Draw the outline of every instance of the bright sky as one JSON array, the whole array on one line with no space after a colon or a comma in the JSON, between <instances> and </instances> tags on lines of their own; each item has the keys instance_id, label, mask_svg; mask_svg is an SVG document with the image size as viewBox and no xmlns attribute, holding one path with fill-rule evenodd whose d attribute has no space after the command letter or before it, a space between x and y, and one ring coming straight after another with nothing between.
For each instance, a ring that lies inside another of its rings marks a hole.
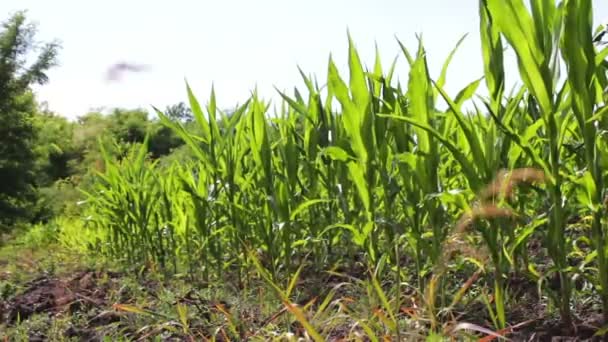
<instances>
[{"instance_id":1,"label":"bright sky","mask_svg":"<svg viewBox=\"0 0 608 342\"><path fill-rule=\"evenodd\" d=\"M0 13L6 14L21 9L27 9L29 18L39 24L39 38L44 40L59 39L63 47L59 55L60 65L50 72L50 82L38 90L39 100L48 102L51 109L63 115L74 118L94 108L135 107L150 109L152 105L162 108L186 99L184 81L186 77L202 103L206 103L213 82L221 108L231 108L238 102L242 103L255 86L265 99L276 98L273 85L291 92L294 86L304 89L297 68L298 64L306 73L315 74L322 85L325 81L329 54L333 55L343 75L347 80L347 29L349 29L364 63L372 68L374 60L374 43L378 44L386 68L399 55L397 76L405 81L408 69L395 37L413 50L416 46L416 33L422 33L429 56L429 63L435 78L445 57L463 34L470 34L453 60L448 77L447 90L453 94L482 74L478 29L477 0L298 0L227 0L205 1L183 0L127 0L84 1L62 0L0 0ZM114 63L123 61L150 65L147 73L127 74L121 82L106 82L106 70ZM596 25L608 20L608 1L594 0Z\"/></svg>"}]
</instances>

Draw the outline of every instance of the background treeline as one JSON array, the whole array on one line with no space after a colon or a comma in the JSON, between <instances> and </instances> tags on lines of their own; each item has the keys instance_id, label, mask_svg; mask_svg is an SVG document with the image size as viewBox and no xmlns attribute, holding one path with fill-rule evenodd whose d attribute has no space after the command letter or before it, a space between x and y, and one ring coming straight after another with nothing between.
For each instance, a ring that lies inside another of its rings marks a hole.
<instances>
[{"instance_id":1,"label":"background treeline","mask_svg":"<svg viewBox=\"0 0 608 342\"><path fill-rule=\"evenodd\" d=\"M164 126L156 119L150 116L147 111L139 109L114 109L109 113L91 112L79 117L75 120L70 120L56 113L38 110L33 115L35 167L34 187L35 195L29 203L31 216L26 215L21 217L28 220L43 221L63 213L69 215L81 196L78 187L86 188L96 170L102 170L103 165L100 150L101 143L111 155L120 158L131 146L142 143L148 134L148 147L153 158L188 158L188 150L179 148L183 143L172 131ZM174 105L175 110L184 110L184 105ZM181 115L182 111L175 114Z\"/></svg>"}]
</instances>

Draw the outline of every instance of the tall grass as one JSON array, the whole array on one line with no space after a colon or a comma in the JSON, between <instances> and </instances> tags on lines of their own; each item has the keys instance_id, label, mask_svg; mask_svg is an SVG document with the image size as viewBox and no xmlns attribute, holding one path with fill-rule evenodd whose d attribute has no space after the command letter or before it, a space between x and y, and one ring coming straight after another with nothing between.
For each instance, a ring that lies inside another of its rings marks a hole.
<instances>
[{"instance_id":1,"label":"tall grass","mask_svg":"<svg viewBox=\"0 0 608 342\"><path fill-rule=\"evenodd\" d=\"M608 150L605 139L606 49L600 50L592 44L591 0L564 1L532 0L528 9L522 1L480 0L479 11L484 74L453 96L445 92L446 71L459 43L447 59L437 79L432 77L422 39L413 53L399 41L410 68L406 84L394 84L394 63L386 72L378 55L371 71L365 68L349 35L348 80L330 57L325 88L301 71L306 96L296 89L293 94L280 93L283 104L272 116L267 103L254 94L230 115L217 108L214 91L204 108L188 86L188 96L200 133L194 133L157 110L159 118L187 143L196 159L192 164L160 168L146 157L145 143L121 161L107 159L94 191L89 194L90 221L108 232L102 251L133 264L151 262L210 280L236 276L239 286L246 286L253 266L268 269L264 279L290 287L281 276L299 270L303 264L320 271L340 265L346 269L360 263L376 270L386 270L399 285L412 281L420 294L428 290L426 301L432 323L447 317L444 309L453 307L482 272L494 299L486 306L497 330L507 328L510 302L507 298L510 277L517 274L544 285L541 290L552 298L565 324L572 324L573 279L581 271L572 265L573 243L586 237L593 242L592 275L586 274L602 302L608 324L608 279L604 181ZM509 95L505 90L504 48L515 51L522 85ZM447 268L468 273L466 286L455 292L453 281L440 276ZM592 217L582 236L570 229L569 221L577 215ZM531 240L542 240L542 251L529 252L527 245ZM470 102L484 83L489 95ZM384 309L399 312L401 293L396 292L397 301ZM458 251L460 258L445 258ZM477 265L472 272L466 261Z\"/></svg>"}]
</instances>

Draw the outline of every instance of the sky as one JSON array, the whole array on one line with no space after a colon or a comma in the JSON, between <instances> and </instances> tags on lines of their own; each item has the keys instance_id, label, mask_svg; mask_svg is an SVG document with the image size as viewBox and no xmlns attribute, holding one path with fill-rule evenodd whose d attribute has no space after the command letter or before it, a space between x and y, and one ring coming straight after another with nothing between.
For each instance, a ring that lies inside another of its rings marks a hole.
<instances>
[{"instance_id":1,"label":"sky","mask_svg":"<svg viewBox=\"0 0 608 342\"><path fill-rule=\"evenodd\" d=\"M247 99L253 88L265 99L277 100L275 87L292 93L294 87L305 88L297 68L316 76L320 84L325 84L328 60L331 53L343 77L347 79L347 30L351 34L364 64L372 68L377 44L385 68L398 56L396 77L404 81L407 77L407 63L400 51L397 39L413 50L417 46L416 34L422 34L427 52L431 76L436 77L444 60L454 45L463 35L468 34L453 60L447 76L446 90L453 94L483 74L479 39L478 0L298 0L218 0L214 1L194 0L124 0L86 1L64 0L0 0L0 13L7 14L26 9L28 18L38 24L38 39L45 41L58 39L62 46L59 55L59 65L49 72L50 82L35 89L39 100L47 102L51 111L73 118L101 108L161 108L186 100L186 79L202 103L206 103L213 84L220 108L231 108ZM144 64L148 69L144 72L127 74L118 82L109 82L106 78L108 67L121 62ZM608 19L608 0L593 0L596 24L606 23ZM515 70L515 64L509 64L508 69Z\"/></svg>"}]
</instances>

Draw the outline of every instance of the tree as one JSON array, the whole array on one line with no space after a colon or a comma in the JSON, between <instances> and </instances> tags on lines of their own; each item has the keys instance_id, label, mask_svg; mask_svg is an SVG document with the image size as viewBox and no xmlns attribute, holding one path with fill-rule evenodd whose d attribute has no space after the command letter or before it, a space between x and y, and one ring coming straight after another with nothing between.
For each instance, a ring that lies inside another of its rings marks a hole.
<instances>
[{"instance_id":1,"label":"tree","mask_svg":"<svg viewBox=\"0 0 608 342\"><path fill-rule=\"evenodd\" d=\"M74 127L75 123L71 122L65 117L59 115L52 112L45 112L35 115L35 125L37 133L35 152L37 152L37 186L47 186L58 180L67 178L76 172L76 166L73 162L81 157L82 151L78 149L74 142Z\"/></svg>"},{"instance_id":2,"label":"tree","mask_svg":"<svg viewBox=\"0 0 608 342\"><path fill-rule=\"evenodd\" d=\"M167 107L164 114L168 116L171 119L175 121L190 122L194 120L193 114L191 110L184 102L180 102L180 103L172 105Z\"/></svg>"},{"instance_id":3,"label":"tree","mask_svg":"<svg viewBox=\"0 0 608 342\"><path fill-rule=\"evenodd\" d=\"M41 44L34 40L37 30L34 24L26 22L25 12L21 11L15 14L2 24L0 34L0 224L0 230L5 229L21 219L28 218L28 209L34 202L36 193L35 166L36 155L34 148L36 133L33 117L37 109L31 86L45 84L48 80L47 71L56 65L59 46L56 42Z\"/></svg>"},{"instance_id":4,"label":"tree","mask_svg":"<svg viewBox=\"0 0 608 342\"><path fill-rule=\"evenodd\" d=\"M140 109L128 110L116 108L108 118L110 125L110 130L117 140L124 143L140 143L144 141L149 123L148 114L145 110Z\"/></svg>"}]
</instances>

